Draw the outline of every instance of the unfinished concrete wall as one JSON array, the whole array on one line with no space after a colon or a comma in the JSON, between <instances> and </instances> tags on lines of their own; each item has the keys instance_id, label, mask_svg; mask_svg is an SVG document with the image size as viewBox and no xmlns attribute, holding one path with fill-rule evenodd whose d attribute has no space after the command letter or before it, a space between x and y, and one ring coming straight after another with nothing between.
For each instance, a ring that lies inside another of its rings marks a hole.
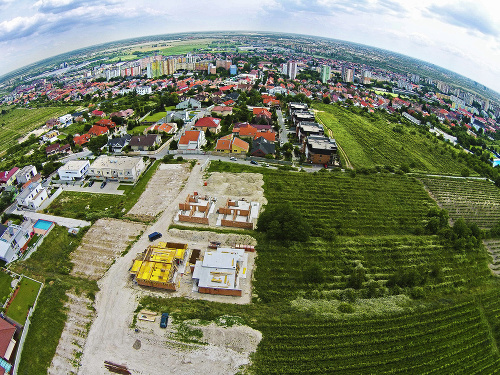
<instances>
[{"instance_id":1,"label":"unfinished concrete wall","mask_svg":"<svg viewBox=\"0 0 500 375\"><path fill-rule=\"evenodd\" d=\"M254 224L251 222L240 222L229 220L223 220L225 219L221 220L221 225L223 226L240 228L245 229L252 229L254 228Z\"/></svg>"},{"instance_id":2,"label":"unfinished concrete wall","mask_svg":"<svg viewBox=\"0 0 500 375\"><path fill-rule=\"evenodd\" d=\"M193 223L204 224L208 225L209 223L209 221L207 217L195 217L184 215L179 215L179 216L178 220L182 222L189 222Z\"/></svg>"},{"instance_id":3,"label":"unfinished concrete wall","mask_svg":"<svg viewBox=\"0 0 500 375\"><path fill-rule=\"evenodd\" d=\"M199 287L198 291L201 293L219 295L237 296L241 296L242 295L242 291L241 290L227 289L209 288L205 287Z\"/></svg>"},{"instance_id":4,"label":"unfinished concrete wall","mask_svg":"<svg viewBox=\"0 0 500 375\"><path fill-rule=\"evenodd\" d=\"M175 291L177 286L173 283L169 282L158 282L147 280L137 280L138 284L143 286L154 287L168 290L172 290Z\"/></svg>"}]
</instances>

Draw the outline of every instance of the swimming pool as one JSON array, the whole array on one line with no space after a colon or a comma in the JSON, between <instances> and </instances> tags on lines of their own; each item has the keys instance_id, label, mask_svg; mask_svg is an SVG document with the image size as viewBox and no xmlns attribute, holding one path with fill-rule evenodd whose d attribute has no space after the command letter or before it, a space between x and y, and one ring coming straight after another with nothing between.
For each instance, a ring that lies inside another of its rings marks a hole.
<instances>
[{"instance_id":1,"label":"swimming pool","mask_svg":"<svg viewBox=\"0 0 500 375\"><path fill-rule=\"evenodd\" d=\"M33 228L35 229L39 229L45 231L47 231L53 224L53 222L39 219L34 225Z\"/></svg>"}]
</instances>

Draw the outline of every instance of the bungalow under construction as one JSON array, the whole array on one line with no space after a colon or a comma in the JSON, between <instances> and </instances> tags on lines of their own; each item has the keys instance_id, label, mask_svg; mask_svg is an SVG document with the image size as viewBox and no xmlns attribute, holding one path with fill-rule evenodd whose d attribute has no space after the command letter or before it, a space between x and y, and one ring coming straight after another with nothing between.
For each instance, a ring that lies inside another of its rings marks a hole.
<instances>
[{"instance_id":1,"label":"bungalow under construction","mask_svg":"<svg viewBox=\"0 0 500 375\"><path fill-rule=\"evenodd\" d=\"M176 280L179 267L185 264L185 260L187 244L166 242L159 242L158 244L150 246L142 253L137 256L130 270L130 274L134 276L138 285L154 287L176 291Z\"/></svg>"},{"instance_id":2,"label":"bungalow under construction","mask_svg":"<svg viewBox=\"0 0 500 375\"><path fill-rule=\"evenodd\" d=\"M207 196L200 196L196 191L193 195L188 195L185 202L179 204L179 210L177 218L177 221L188 222L200 224L209 224L209 216L214 210L214 206L215 200Z\"/></svg>"},{"instance_id":3,"label":"bungalow under construction","mask_svg":"<svg viewBox=\"0 0 500 375\"><path fill-rule=\"evenodd\" d=\"M219 217L217 221L217 225L220 226L234 227L246 229L254 229L255 219L257 219L259 210L259 203L255 202L249 202L243 199L239 200L234 200L228 199L224 207L220 207L218 211Z\"/></svg>"},{"instance_id":4,"label":"bungalow under construction","mask_svg":"<svg viewBox=\"0 0 500 375\"><path fill-rule=\"evenodd\" d=\"M242 289L240 283L241 279L246 279L247 275L248 259L248 255L244 249L226 248L219 248L214 251L206 251L202 260L197 260L194 269L192 276L195 281L195 287L199 293L216 294L221 295L242 296Z\"/></svg>"}]
</instances>

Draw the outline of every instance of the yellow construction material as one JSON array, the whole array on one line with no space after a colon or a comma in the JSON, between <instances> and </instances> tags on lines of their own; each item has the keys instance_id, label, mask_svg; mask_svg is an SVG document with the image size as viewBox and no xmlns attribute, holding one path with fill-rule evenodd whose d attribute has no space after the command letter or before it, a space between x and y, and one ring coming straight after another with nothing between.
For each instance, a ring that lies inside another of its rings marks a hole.
<instances>
[{"instance_id":1,"label":"yellow construction material","mask_svg":"<svg viewBox=\"0 0 500 375\"><path fill-rule=\"evenodd\" d=\"M222 279L220 278L213 277L211 280L211 282L213 282L222 283Z\"/></svg>"},{"instance_id":2,"label":"yellow construction material","mask_svg":"<svg viewBox=\"0 0 500 375\"><path fill-rule=\"evenodd\" d=\"M135 260L132 267L130 271L130 273L136 274L139 270L143 262L139 260Z\"/></svg>"}]
</instances>

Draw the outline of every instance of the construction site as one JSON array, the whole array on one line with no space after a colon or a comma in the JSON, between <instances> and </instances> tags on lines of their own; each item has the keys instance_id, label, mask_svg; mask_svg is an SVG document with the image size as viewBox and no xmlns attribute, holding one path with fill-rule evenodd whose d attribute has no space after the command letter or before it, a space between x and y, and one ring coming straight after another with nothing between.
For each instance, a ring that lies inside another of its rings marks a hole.
<instances>
[{"instance_id":1,"label":"construction site","mask_svg":"<svg viewBox=\"0 0 500 375\"><path fill-rule=\"evenodd\" d=\"M137 255L130 270L130 274L135 277L137 285L153 287L175 291L177 278L179 269L185 266L185 259L187 255L187 244L166 242L159 242L158 244L149 246L144 252Z\"/></svg>"},{"instance_id":2,"label":"construction site","mask_svg":"<svg viewBox=\"0 0 500 375\"><path fill-rule=\"evenodd\" d=\"M191 343L188 351L180 347L175 336L180 324L172 316L166 329L160 327L158 312L137 310L141 296L180 297L225 303L250 304L252 299L251 281L255 262L255 238L241 233L218 233L214 231L189 230L189 226L203 226L214 228L224 220L247 224L256 220L258 211L266 201L263 195L263 178L258 174L213 173L205 176L199 167L191 169L161 165L148 183L145 191L132 211L134 219L139 220L145 215L152 220L149 225L125 220L109 219L98 220L87 233L78 249L71 257L75 265L73 273L77 276L97 280L100 289L93 304L95 311L91 317L77 322L73 314L84 310L82 306L89 301L70 299L71 320L67 324L50 373L106 373L111 370L142 374L156 374L159 368L168 368L170 374L200 373L211 374L236 373L249 363L251 354L256 348L262 336L259 332L245 326L223 327L214 325L200 326L203 334L199 344ZM82 355L75 358L71 351L63 350L76 335L75 323L91 327L78 341ZM155 232L161 233L162 237L150 242L148 235ZM183 229L170 228L173 222L183 223ZM92 260L98 253L99 265ZM245 228L236 224L234 228ZM152 360L143 361L146 356Z\"/></svg>"}]
</instances>

